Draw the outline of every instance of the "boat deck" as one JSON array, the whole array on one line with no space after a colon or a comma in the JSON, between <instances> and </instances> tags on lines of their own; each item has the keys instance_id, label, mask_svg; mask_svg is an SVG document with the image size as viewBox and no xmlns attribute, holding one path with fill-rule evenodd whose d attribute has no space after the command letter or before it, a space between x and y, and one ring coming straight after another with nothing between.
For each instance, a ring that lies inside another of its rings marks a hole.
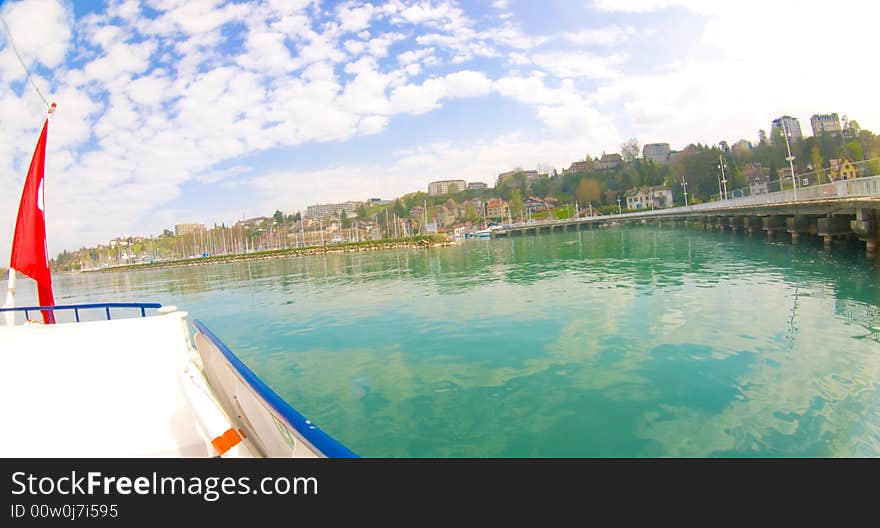
<instances>
[{"instance_id":1,"label":"boat deck","mask_svg":"<svg viewBox=\"0 0 880 528\"><path fill-rule=\"evenodd\" d=\"M185 312L175 312L161 316L69 324L45 325L33 324L0 328L0 397L3 401L4 431L0 438L0 456L31 457L196 457L214 456L210 439L200 430L198 413L184 392L181 374L196 354L190 347Z\"/></svg>"}]
</instances>

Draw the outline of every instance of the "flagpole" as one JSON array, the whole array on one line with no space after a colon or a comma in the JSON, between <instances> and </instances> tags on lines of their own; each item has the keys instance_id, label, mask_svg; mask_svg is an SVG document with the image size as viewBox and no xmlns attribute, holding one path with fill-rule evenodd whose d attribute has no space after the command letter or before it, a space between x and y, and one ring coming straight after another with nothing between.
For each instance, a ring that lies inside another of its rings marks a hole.
<instances>
[{"instance_id":1,"label":"flagpole","mask_svg":"<svg viewBox=\"0 0 880 528\"><path fill-rule=\"evenodd\" d=\"M14 294L15 290L16 273L14 269L10 267L8 278L8 286L6 300L3 308L14 308L15 306ZM15 312L10 311L5 313L6 326L14 326L15 322Z\"/></svg>"},{"instance_id":2,"label":"flagpole","mask_svg":"<svg viewBox=\"0 0 880 528\"><path fill-rule=\"evenodd\" d=\"M45 187L43 169L44 158L38 160L38 154L42 145L42 156L45 156L45 135L49 120L57 107L56 103L52 102L48 110L48 115L43 127L43 132L35 150L25 182L25 188L22 195L22 201L19 208L19 216L25 208L25 192L28 192L28 186L35 174L39 174L38 179L39 187L31 189L35 199L42 198L42 204L35 204L42 214L42 259L45 259L45 270L47 278L33 275L33 271L24 273L37 281L39 303L46 305L54 304L51 288L51 273L49 269L45 229ZM19 222L17 218L9 269L7 294L4 308L15 308L15 300L16 268L21 268L22 264L21 259L16 259L17 242L20 235L19 230ZM45 323L54 323L54 314L52 310L43 310L43 315ZM12 327L15 323L14 312L6 312L5 319L7 325ZM44 302L44 286L48 282L48 302ZM30 263L25 256L25 269L27 270ZM40 254L35 248L29 248L34 254ZM34 173L37 161L41 164ZM38 188L42 186L42 194ZM31 259L35 255L28 255Z\"/></svg>"}]
</instances>

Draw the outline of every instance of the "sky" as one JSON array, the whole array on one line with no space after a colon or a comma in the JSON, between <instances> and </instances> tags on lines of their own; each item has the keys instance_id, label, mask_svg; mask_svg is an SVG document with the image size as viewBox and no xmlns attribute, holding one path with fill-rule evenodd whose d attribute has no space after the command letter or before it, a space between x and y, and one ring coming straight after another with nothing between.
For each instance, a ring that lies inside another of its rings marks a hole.
<instances>
[{"instance_id":1,"label":"sky","mask_svg":"<svg viewBox=\"0 0 880 528\"><path fill-rule=\"evenodd\" d=\"M394 0L367 2L303 0L113 0L108 1L8 0L0 8L36 85L58 107L49 124L45 194L49 254L99 243L121 235L155 235L179 222L232 223L241 218L304 210L308 204L395 197L418 190L437 178L493 183L498 173L514 168L566 167L573 161L614 151L631 136L643 143L668 142L676 150L692 142L752 140L780 114L794 115L808 136L811 114L837 112L874 131L880 123L873 36L880 4L855 0L815 1L607 0ZM47 110L12 50L6 31L0 31L0 263L7 263L21 188Z\"/></svg>"}]
</instances>

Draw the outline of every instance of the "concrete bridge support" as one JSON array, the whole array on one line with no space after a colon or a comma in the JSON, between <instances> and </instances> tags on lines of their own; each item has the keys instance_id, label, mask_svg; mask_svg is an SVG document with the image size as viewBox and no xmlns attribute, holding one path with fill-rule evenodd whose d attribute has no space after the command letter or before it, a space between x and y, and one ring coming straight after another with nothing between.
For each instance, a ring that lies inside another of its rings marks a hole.
<instances>
[{"instance_id":1,"label":"concrete bridge support","mask_svg":"<svg viewBox=\"0 0 880 528\"><path fill-rule=\"evenodd\" d=\"M851 229L860 239L866 243L866 250L869 255L873 255L877 252L878 240L879 239L877 216L874 210L861 209L857 209L856 214L856 219L851 222Z\"/></svg>"},{"instance_id":2,"label":"concrete bridge support","mask_svg":"<svg viewBox=\"0 0 880 528\"><path fill-rule=\"evenodd\" d=\"M809 218L802 216L795 216L786 218L787 232L791 234L793 244L797 244L801 234L806 234L810 233L811 229Z\"/></svg>"},{"instance_id":3,"label":"concrete bridge support","mask_svg":"<svg viewBox=\"0 0 880 528\"><path fill-rule=\"evenodd\" d=\"M817 234L823 239L824 247L827 249L831 247L834 236L842 236L850 234L851 230L849 217L841 216L831 216L826 218L819 218L817 221Z\"/></svg>"},{"instance_id":4,"label":"concrete bridge support","mask_svg":"<svg viewBox=\"0 0 880 528\"><path fill-rule=\"evenodd\" d=\"M767 216L762 219L762 229L767 232L768 239L772 239L776 233L780 232L786 227L785 217L779 216Z\"/></svg>"},{"instance_id":5,"label":"concrete bridge support","mask_svg":"<svg viewBox=\"0 0 880 528\"><path fill-rule=\"evenodd\" d=\"M731 230L736 231L743 229L743 218L739 216L731 216L727 218L727 224Z\"/></svg>"},{"instance_id":6,"label":"concrete bridge support","mask_svg":"<svg viewBox=\"0 0 880 528\"><path fill-rule=\"evenodd\" d=\"M760 230L762 226L761 220L762 219L758 217L748 216L742 218L743 227L749 236L753 235L754 232Z\"/></svg>"}]
</instances>

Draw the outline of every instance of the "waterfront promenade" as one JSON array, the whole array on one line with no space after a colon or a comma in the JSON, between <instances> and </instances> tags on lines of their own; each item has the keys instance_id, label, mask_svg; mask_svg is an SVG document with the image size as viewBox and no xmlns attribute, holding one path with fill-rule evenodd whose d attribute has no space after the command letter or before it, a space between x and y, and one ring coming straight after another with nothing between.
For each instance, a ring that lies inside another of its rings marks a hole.
<instances>
[{"instance_id":1,"label":"waterfront promenade","mask_svg":"<svg viewBox=\"0 0 880 528\"><path fill-rule=\"evenodd\" d=\"M579 229L583 226L603 226L616 223L669 220L696 220L706 226L720 229L743 230L749 234L764 231L770 238L787 232L795 243L803 236L818 236L830 247L834 239L855 237L864 242L869 253L876 253L880 232L878 228L878 211L880 207L880 175L781 191L734 198L686 206L610 215L504 224L493 232L494 237L502 237L559 230Z\"/></svg>"}]
</instances>

